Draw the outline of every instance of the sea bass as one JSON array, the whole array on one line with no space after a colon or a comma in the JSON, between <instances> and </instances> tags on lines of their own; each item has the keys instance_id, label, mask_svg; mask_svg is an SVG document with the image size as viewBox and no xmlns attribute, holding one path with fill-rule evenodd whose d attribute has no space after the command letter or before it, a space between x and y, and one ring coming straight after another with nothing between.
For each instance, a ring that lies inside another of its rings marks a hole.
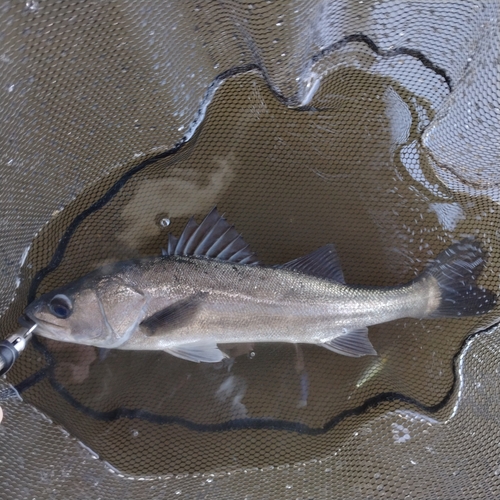
<instances>
[{"instance_id":1,"label":"sea bass","mask_svg":"<svg viewBox=\"0 0 500 500\"><path fill-rule=\"evenodd\" d=\"M480 245L472 239L465 239L444 250L415 280L401 286L373 287L346 285L334 246L327 245L306 256L278 266L261 266L239 233L214 208L199 225L191 218L178 240L171 235L162 256L126 261L107 265L67 285L41 296L27 307L26 315L37 324L35 333L51 339L106 348L134 350L163 350L175 356L197 362L217 362L228 356L219 348L226 344L275 342L316 344L346 356L377 355L368 338L368 326L406 317L425 318L473 316L489 312L497 301L492 292L476 286L475 282L484 266L484 255Z\"/></svg>"}]
</instances>

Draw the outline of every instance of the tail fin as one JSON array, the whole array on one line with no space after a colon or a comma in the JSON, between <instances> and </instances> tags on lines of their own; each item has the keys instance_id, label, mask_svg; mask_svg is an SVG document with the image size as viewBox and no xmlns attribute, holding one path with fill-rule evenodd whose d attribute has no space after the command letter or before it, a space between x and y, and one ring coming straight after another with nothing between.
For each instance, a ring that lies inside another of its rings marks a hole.
<instances>
[{"instance_id":1,"label":"tail fin","mask_svg":"<svg viewBox=\"0 0 500 500\"><path fill-rule=\"evenodd\" d=\"M497 298L494 293L486 289L476 286L475 282L485 265L485 258L483 250L477 241L468 238L452 245L447 249L439 254L432 264L424 271L422 278L431 276L436 279L439 287L440 297L439 305L428 317L449 317L472 316L488 313L495 306Z\"/></svg>"}]
</instances>

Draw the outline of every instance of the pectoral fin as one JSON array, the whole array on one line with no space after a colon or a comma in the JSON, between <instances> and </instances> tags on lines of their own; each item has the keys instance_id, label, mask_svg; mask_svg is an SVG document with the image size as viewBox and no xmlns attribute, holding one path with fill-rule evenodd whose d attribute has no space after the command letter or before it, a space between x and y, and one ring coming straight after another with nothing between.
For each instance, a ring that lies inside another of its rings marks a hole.
<instances>
[{"instance_id":1,"label":"pectoral fin","mask_svg":"<svg viewBox=\"0 0 500 500\"><path fill-rule=\"evenodd\" d=\"M221 361L228 357L228 356L219 349L216 343L209 341L201 341L193 343L184 344L169 348L164 350L168 353L179 358L199 363L200 362L213 363Z\"/></svg>"},{"instance_id":2,"label":"pectoral fin","mask_svg":"<svg viewBox=\"0 0 500 500\"><path fill-rule=\"evenodd\" d=\"M366 355L378 355L368 338L368 328L363 327L347 332L345 334L334 338L327 342L320 344L323 347L342 355L353 357L360 357Z\"/></svg>"},{"instance_id":3,"label":"pectoral fin","mask_svg":"<svg viewBox=\"0 0 500 500\"><path fill-rule=\"evenodd\" d=\"M141 326L145 327L151 335L179 328L189 323L194 318L198 311L204 294L200 292L172 304L150 316L141 322Z\"/></svg>"}]
</instances>

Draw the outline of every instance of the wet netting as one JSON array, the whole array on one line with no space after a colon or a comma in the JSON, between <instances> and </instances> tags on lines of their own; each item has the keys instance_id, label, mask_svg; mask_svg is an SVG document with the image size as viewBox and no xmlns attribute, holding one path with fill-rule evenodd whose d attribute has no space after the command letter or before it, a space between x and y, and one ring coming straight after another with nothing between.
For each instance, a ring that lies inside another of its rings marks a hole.
<instances>
[{"instance_id":1,"label":"wet netting","mask_svg":"<svg viewBox=\"0 0 500 500\"><path fill-rule=\"evenodd\" d=\"M237 228L264 265L283 263L334 242L348 283L389 287L413 279L441 251L466 236L478 239L489 257L479 283L498 294L500 265L499 84L499 3L495 1L276 1L90 2L30 0L0 5L0 154L1 182L0 205L1 331L4 338L18 328L18 318L33 299L106 263L161 253L170 232L179 235L191 215L199 222L215 206ZM370 339L379 355L351 359L313 345L255 344L216 364L192 363L162 352L105 350L35 337L5 379L1 380L1 497L12 499L159 499L174 498L289 499L366 498L479 499L500 497L500 394L498 308L483 317L457 319L399 320L370 327Z\"/></svg>"}]
</instances>

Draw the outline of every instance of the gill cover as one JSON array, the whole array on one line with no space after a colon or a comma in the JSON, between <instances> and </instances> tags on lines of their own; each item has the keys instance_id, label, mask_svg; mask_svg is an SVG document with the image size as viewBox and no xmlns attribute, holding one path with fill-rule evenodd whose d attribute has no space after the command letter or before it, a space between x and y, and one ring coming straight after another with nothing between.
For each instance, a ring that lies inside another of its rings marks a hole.
<instances>
[{"instance_id":1,"label":"gill cover","mask_svg":"<svg viewBox=\"0 0 500 500\"><path fill-rule=\"evenodd\" d=\"M101 282L96 292L98 304L108 331L110 335L108 344L103 347L114 348L119 346L128 340L144 316L144 312L147 302L145 295L135 288L126 283L120 277L108 277Z\"/></svg>"}]
</instances>

